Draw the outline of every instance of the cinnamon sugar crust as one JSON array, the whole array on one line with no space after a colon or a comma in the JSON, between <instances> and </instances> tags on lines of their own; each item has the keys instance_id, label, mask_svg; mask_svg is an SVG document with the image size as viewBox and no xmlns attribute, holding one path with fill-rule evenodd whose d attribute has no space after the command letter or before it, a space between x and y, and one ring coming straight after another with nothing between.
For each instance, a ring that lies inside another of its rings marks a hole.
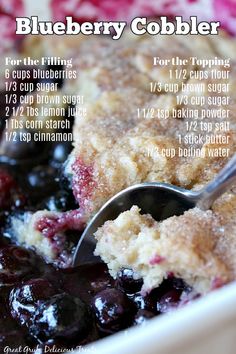
<instances>
[{"instance_id":1,"label":"cinnamon sugar crust","mask_svg":"<svg viewBox=\"0 0 236 354\"><path fill-rule=\"evenodd\" d=\"M106 38L91 38L91 41L82 41L74 56L79 73L78 80L68 81L64 87L65 92L69 90L83 96L87 116L77 115L74 128L74 149L68 161L66 172L72 179L72 186L79 182L79 175L75 175L72 167L78 159L91 168L93 179L97 186L85 202L76 188L75 195L78 202L87 205L84 211L88 219L111 197L122 189L133 184L148 181L168 182L187 188L198 188L210 181L234 153L236 141L235 129L236 125L235 80L236 65L232 58L230 68L220 65L202 69L199 65L173 66L153 66L153 56L165 59L176 57L183 59L192 57L223 60L227 54L223 55L216 42L207 37L191 36L144 36L138 37L126 34L116 43ZM228 84L228 92L207 92L208 85L216 83ZM229 71L229 79L217 80L211 77L211 70ZM183 137L190 134L194 136L203 135L203 141L187 144L183 138L180 142L179 135ZM229 43L229 55L236 44L235 40L222 35L219 45ZM185 69L185 74L183 78L170 77L169 69ZM150 92L150 82L158 81L162 84L160 92ZM210 133L201 130L200 125L202 121L212 123L213 129ZM225 131L216 129L216 122L228 121L230 128ZM177 93L179 96L186 95L189 99L187 105L178 105L176 98ZM202 108L199 103L193 104L192 97L202 95L206 98ZM190 150L189 157L179 153L192 148L199 149L196 157ZM203 108L216 112L212 117L202 117ZM171 83L178 92L165 92L162 88ZM193 131L188 131L187 123L193 120L197 123ZM208 100L215 95L219 100L214 104L209 104ZM187 118L186 109L195 112L193 118ZM227 117L219 116L219 109L225 110ZM162 117L159 110L166 110L168 117ZM142 115L143 109L151 111L149 116ZM199 93L196 85L203 85L203 91ZM226 95L230 96L227 103L221 98ZM207 78L199 80L199 72ZM166 156L168 151L173 151L172 156ZM182 86L183 83L191 89L187 90Z\"/></svg>"},{"instance_id":2,"label":"cinnamon sugar crust","mask_svg":"<svg viewBox=\"0 0 236 354\"><path fill-rule=\"evenodd\" d=\"M86 114L78 113L75 118L74 131L74 148L65 166L65 171L70 180L74 195L78 202L83 220L88 221L109 198L124 188L134 184L149 181L167 182L190 189L199 189L211 180L236 151L236 63L234 57L236 41L222 33L216 40L210 36L135 36L126 32L119 41L113 41L107 38L92 37L76 41L67 40L49 48L57 53L60 48L67 48L68 56L73 58L74 68L78 70L78 78L74 80L67 80L62 88L61 94L79 95L84 98L84 103L77 106L85 109ZM212 211L191 210L179 217L174 217L159 223L155 222L151 216L142 216L136 206L121 215L114 221L108 221L95 235L98 240L96 251L108 265L111 273L114 277L121 266L131 266L144 280L144 292L156 286L171 272L183 279L201 293L205 293L236 278L235 252L236 248L236 188L233 188L214 204ZM175 68L171 66L153 66L153 56L165 59L176 57L183 59L193 57L212 59L230 58L231 67L227 68L217 65L209 69L194 65L178 66L177 68L186 70L184 78L170 77L169 70ZM210 75L212 69L230 72L229 78L216 81L229 85L229 101L224 100L224 92L207 93L207 85L217 83ZM187 121L196 121L196 128L190 133L194 136L203 135L203 141L188 144L178 138L188 134ZM213 123L212 140L207 139L207 133L200 129L200 122ZM179 156L180 149L198 148L200 156ZM206 98L204 105L194 104L190 97L202 95ZM229 129L225 131L217 130L215 123L229 121ZM188 97L188 104L184 106L177 103L176 94ZM161 89L151 93L150 82L161 82ZM217 117L203 117L203 108L216 113ZM28 222L30 232L33 236L35 228L38 237L40 233L35 224ZM166 92L163 88L165 84L174 85L176 92ZM218 109L228 110L227 117L217 116ZM215 96L219 100L213 105L208 105L208 99ZM203 92L199 93L193 88L196 84L204 86ZM194 111L193 119L186 116L186 109ZM213 154L216 150L228 152L221 155ZM189 85L192 89L184 90L182 83ZM168 117L161 116L160 110L165 110ZM148 110L152 113L144 117L143 110ZM48 217L53 218L53 213L46 212ZM205 79L198 79L201 72ZM172 152L171 157L165 152ZM26 238L22 242L28 243Z\"/></svg>"}]
</instances>

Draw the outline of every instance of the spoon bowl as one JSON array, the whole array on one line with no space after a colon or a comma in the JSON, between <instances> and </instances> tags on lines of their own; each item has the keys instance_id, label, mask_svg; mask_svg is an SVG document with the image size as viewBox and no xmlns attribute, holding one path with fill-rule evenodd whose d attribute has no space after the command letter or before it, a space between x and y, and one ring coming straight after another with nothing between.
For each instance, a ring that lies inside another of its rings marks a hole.
<instances>
[{"instance_id":1,"label":"spoon bowl","mask_svg":"<svg viewBox=\"0 0 236 354\"><path fill-rule=\"evenodd\" d=\"M170 184L151 182L143 183L131 186L123 190L108 200L88 224L81 237L78 243L74 257L74 266L93 261L99 259L93 255L94 250L96 245L96 241L93 235L97 230L101 226L108 220L114 220L121 213L129 209L134 205L138 206L143 214L151 214L156 221L160 221L175 215L177 216L182 214L186 211L196 206L204 210L209 209L217 198L236 182L236 153L234 156L219 173L216 178L202 189L198 191L187 190Z\"/></svg>"}]
</instances>

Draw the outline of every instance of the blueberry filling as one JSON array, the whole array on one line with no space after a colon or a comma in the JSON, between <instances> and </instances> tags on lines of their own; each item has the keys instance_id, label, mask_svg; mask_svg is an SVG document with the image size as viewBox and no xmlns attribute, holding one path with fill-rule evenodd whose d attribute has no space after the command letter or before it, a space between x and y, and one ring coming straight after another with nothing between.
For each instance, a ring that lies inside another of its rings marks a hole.
<instances>
[{"instance_id":1,"label":"blueberry filling","mask_svg":"<svg viewBox=\"0 0 236 354\"><path fill-rule=\"evenodd\" d=\"M150 319L161 314L172 310L180 305L182 295L188 293L192 290L180 279L171 276L156 289L147 294L142 293L143 281L130 269L126 268L119 271L115 281L109 274L105 264L100 263L65 269L47 264L33 250L20 247L16 244L11 232L7 232L9 219L26 211L33 211L44 209L55 212L64 212L62 219L45 219L37 225L41 232L53 242L60 252L60 261L65 264L68 258L67 248L71 253L78 240L72 230L78 227L78 204L75 199L79 200L91 192L87 188L87 179L91 179L91 167L84 166L83 161L78 160L73 167L80 175L80 191L74 196L68 186L68 182L62 174L62 167L72 148L70 143L44 144L26 144L17 140L10 146L5 145L3 133L0 147L4 153L0 157L0 303L4 305L0 307L0 353L5 346L16 347L27 345L31 348L38 347L43 354L45 346L69 349L92 342L100 338L130 327L134 325L143 325ZM47 225L51 225L51 229L46 233ZM5 128L1 122L0 131ZM62 229L56 228L58 223ZM63 231L63 237L59 234Z\"/></svg>"},{"instance_id":2,"label":"blueberry filling","mask_svg":"<svg viewBox=\"0 0 236 354\"><path fill-rule=\"evenodd\" d=\"M46 263L31 250L25 250L20 247L1 242L0 257L0 302L7 304L0 310L0 323L3 322L7 332L0 330L0 342L2 346L13 344L16 339L13 334L17 335L17 340L28 345L41 346L42 354L45 346L55 345L59 348L72 348L92 342L100 338L117 332L135 325L144 325L149 319L178 307L181 303L180 299L182 294L189 291L189 287L178 289L173 279L164 281L165 284L145 295L141 293L137 284L137 279L133 279L133 288L136 292L130 294L121 289L120 284L109 275L105 264L101 263L81 266L76 268L58 269ZM119 274L124 274L131 271L123 269ZM131 276L129 280L131 287Z\"/></svg>"}]
</instances>

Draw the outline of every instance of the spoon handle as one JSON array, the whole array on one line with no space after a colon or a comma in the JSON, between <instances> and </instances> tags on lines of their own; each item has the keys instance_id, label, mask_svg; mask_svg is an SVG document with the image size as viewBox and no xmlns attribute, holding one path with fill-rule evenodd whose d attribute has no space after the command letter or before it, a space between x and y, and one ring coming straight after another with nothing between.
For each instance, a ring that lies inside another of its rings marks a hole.
<instances>
[{"instance_id":1,"label":"spoon handle","mask_svg":"<svg viewBox=\"0 0 236 354\"><path fill-rule=\"evenodd\" d=\"M202 209L205 210L209 209L217 198L229 189L234 184L236 184L236 154L234 154L234 155L219 173L212 182L211 182L204 188L198 193L198 199L197 206Z\"/></svg>"}]
</instances>

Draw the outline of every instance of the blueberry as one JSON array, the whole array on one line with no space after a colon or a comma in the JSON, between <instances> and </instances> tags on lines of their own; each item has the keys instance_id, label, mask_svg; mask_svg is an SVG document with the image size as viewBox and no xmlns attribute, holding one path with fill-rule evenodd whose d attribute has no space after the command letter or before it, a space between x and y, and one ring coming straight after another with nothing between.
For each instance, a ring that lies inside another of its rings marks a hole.
<instances>
[{"instance_id":1,"label":"blueberry","mask_svg":"<svg viewBox=\"0 0 236 354\"><path fill-rule=\"evenodd\" d=\"M177 307L179 303L181 294L182 293L181 291L176 289L173 289L169 291L164 295L161 298L157 303L157 310L161 313L165 313L170 311Z\"/></svg>"},{"instance_id":2,"label":"blueberry","mask_svg":"<svg viewBox=\"0 0 236 354\"><path fill-rule=\"evenodd\" d=\"M24 283L24 284L13 289L10 294L9 298L9 302L12 316L22 325L30 325L31 318L35 311L37 307L40 300L44 300L49 298L55 294L55 291L53 287L50 282L45 279L39 279L34 279Z\"/></svg>"},{"instance_id":3,"label":"blueberry","mask_svg":"<svg viewBox=\"0 0 236 354\"><path fill-rule=\"evenodd\" d=\"M19 190L15 190L11 195L12 202L11 205L11 210L22 209L25 207L26 203L26 196Z\"/></svg>"},{"instance_id":4,"label":"blueberry","mask_svg":"<svg viewBox=\"0 0 236 354\"><path fill-rule=\"evenodd\" d=\"M31 322L30 331L31 334L40 341L46 341L53 338L66 338L67 340L80 339L87 335L91 325L91 317L87 305L78 298L64 293L62 294L54 295L49 300L43 301L41 303L36 310Z\"/></svg>"},{"instance_id":5,"label":"blueberry","mask_svg":"<svg viewBox=\"0 0 236 354\"><path fill-rule=\"evenodd\" d=\"M137 309L144 310L155 311L156 307L156 299L149 294L143 295L140 293L136 293L129 296L130 298L134 303Z\"/></svg>"},{"instance_id":6,"label":"blueberry","mask_svg":"<svg viewBox=\"0 0 236 354\"><path fill-rule=\"evenodd\" d=\"M51 164L54 166L54 165L57 167L61 164L65 162L68 156L72 149L72 144L69 142L62 142L55 144L52 148L52 154L51 152L52 158Z\"/></svg>"},{"instance_id":7,"label":"blueberry","mask_svg":"<svg viewBox=\"0 0 236 354\"><path fill-rule=\"evenodd\" d=\"M191 291L191 288L181 279L173 277L168 277L170 278L164 280L158 287L154 289L149 293L145 295L141 295L140 293L133 294L129 296L130 298L135 304L138 309L151 311L157 314L167 312L174 308L178 306L182 292L186 292L187 293Z\"/></svg>"},{"instance_id":8,"label":"blueberry","mask_svg":"<svg viewBox=\"0 0 236 354\"><path fill-rule=\"evenodd\" d=\"M137 325L142 325L146 323L147 321L148 320L154 317L156 315L152 312L147 310L139 310L136 315L134 320L134 324Z\"/></svg>"},{"instance_id":9,"label":"blueberry","mask_svg":"<svg viewBox=\"0 0 236 354\"><path fill-rule=\"evenodd\" d=\"M133 314L134 310L132 302L128 298L122 291L113 288L109 288L100 292L94 297L92 302L92 306L95 312L96 318L99 326L101 330L107 333L111 333L119 331L121 329L127 328L132 321Z\"/></svg>"},{"instance_id":10,"label":"blueberry","mask_svg":"<svg viewBox=\"0 0 236 354\"><path fill-rule=\"evenodd\" d=\"M72 188L72 184L70 179L66 174L65 176L65 172L63 168L61 168L58 170L59 174L59 179L58 177L59 181L60 189L65 191L69 193L71 193Z\"/></svg>"},{"instance_id":11,"label":"blueberry","mask_svg":"<svg viewBox=\"0 0 236 354\"><path fill-rule=\"evenodd\" d=\"M173 288L175 288L175 289L187 292L190 292L192 290L190 286L185 283L181 278L177 278L173 277L174 278L170 278L169 280L172 284Z\"/></svg>"},{"instance_id":12,"label":"blueberry","mask_svg":"<svg viewBox=\"0 0 236 354\"><path fill-rule=\"evenodd\" d=\"M56 175L56 172L54 168L47 166L37 166L30 172L28 176L28 180L30 187L34 188L38 188L47 187L48 184L54 184Z\"/></svg>"},{"instance_id":13,"label":"blueberry","mask_svg":"<svg viewBox=\"0 0 236 354\"><path fill-rule=\"evenodd\" d=\"M57 171L53 167L45 165L45 166L41 165L32 169L27 178L27 183L29 192L31 195L31 199L35 199L38 200L38 198L41 200L52 193L54 193L58 188L58 184L56 179L57 175Z\"/></svg>"},{"instance_id":14,"label":"blueberry","mask_svg":"<svg viewBox=\"0 0 236 354\"><path fill-rule=\"evenodd\" d=\"M8 285L13 284L19 281L27 275L32 274L34 264L35 260L34 256L28 251L20 247L15 246L6 247L0 250L0 285Z\"/></svg>"},{"instance_id":15,"label":"blueberry","mask_svg":"<svg viewBox=\"0 0 236 354\"><path fill-rule=\"evenodd\" d=\"M117 274L117 280L116 284L119 289L123 290L127 293L130 294L135 293L141 290L143 283L142 279L135 279L133 270L132 269L126 268L122 268Z\"/></svg>"},{"instance_id":16,"label":"blueberry","mask_svg":"<svg viewBox=\"0 0 236 354\"><path fill-rule=\"evenodd\" d=\"M176 292L181 292L181 290L177 288L177 289L175 287L175 279L174 277L170 277L172 278L165 279L158 287L153 289L148 295L152 300L152 301L156 303L166 294L170 291L175 290L175 289L178 291Z\"/></svg>"},{"instance_id":17,"label":"blueberry","mask_svg":"<svg viewBox=\"0 0 236 354\"><path fill-rule=\"evenodd\" d=\"M45 208L51 211L66 211L70 210L75 209L78 207L75 202L74 196L73 196L72 192L68 192L61 190L54 195L47 198L40 204L39 208Z\"/></svg>"}]
</instances>

